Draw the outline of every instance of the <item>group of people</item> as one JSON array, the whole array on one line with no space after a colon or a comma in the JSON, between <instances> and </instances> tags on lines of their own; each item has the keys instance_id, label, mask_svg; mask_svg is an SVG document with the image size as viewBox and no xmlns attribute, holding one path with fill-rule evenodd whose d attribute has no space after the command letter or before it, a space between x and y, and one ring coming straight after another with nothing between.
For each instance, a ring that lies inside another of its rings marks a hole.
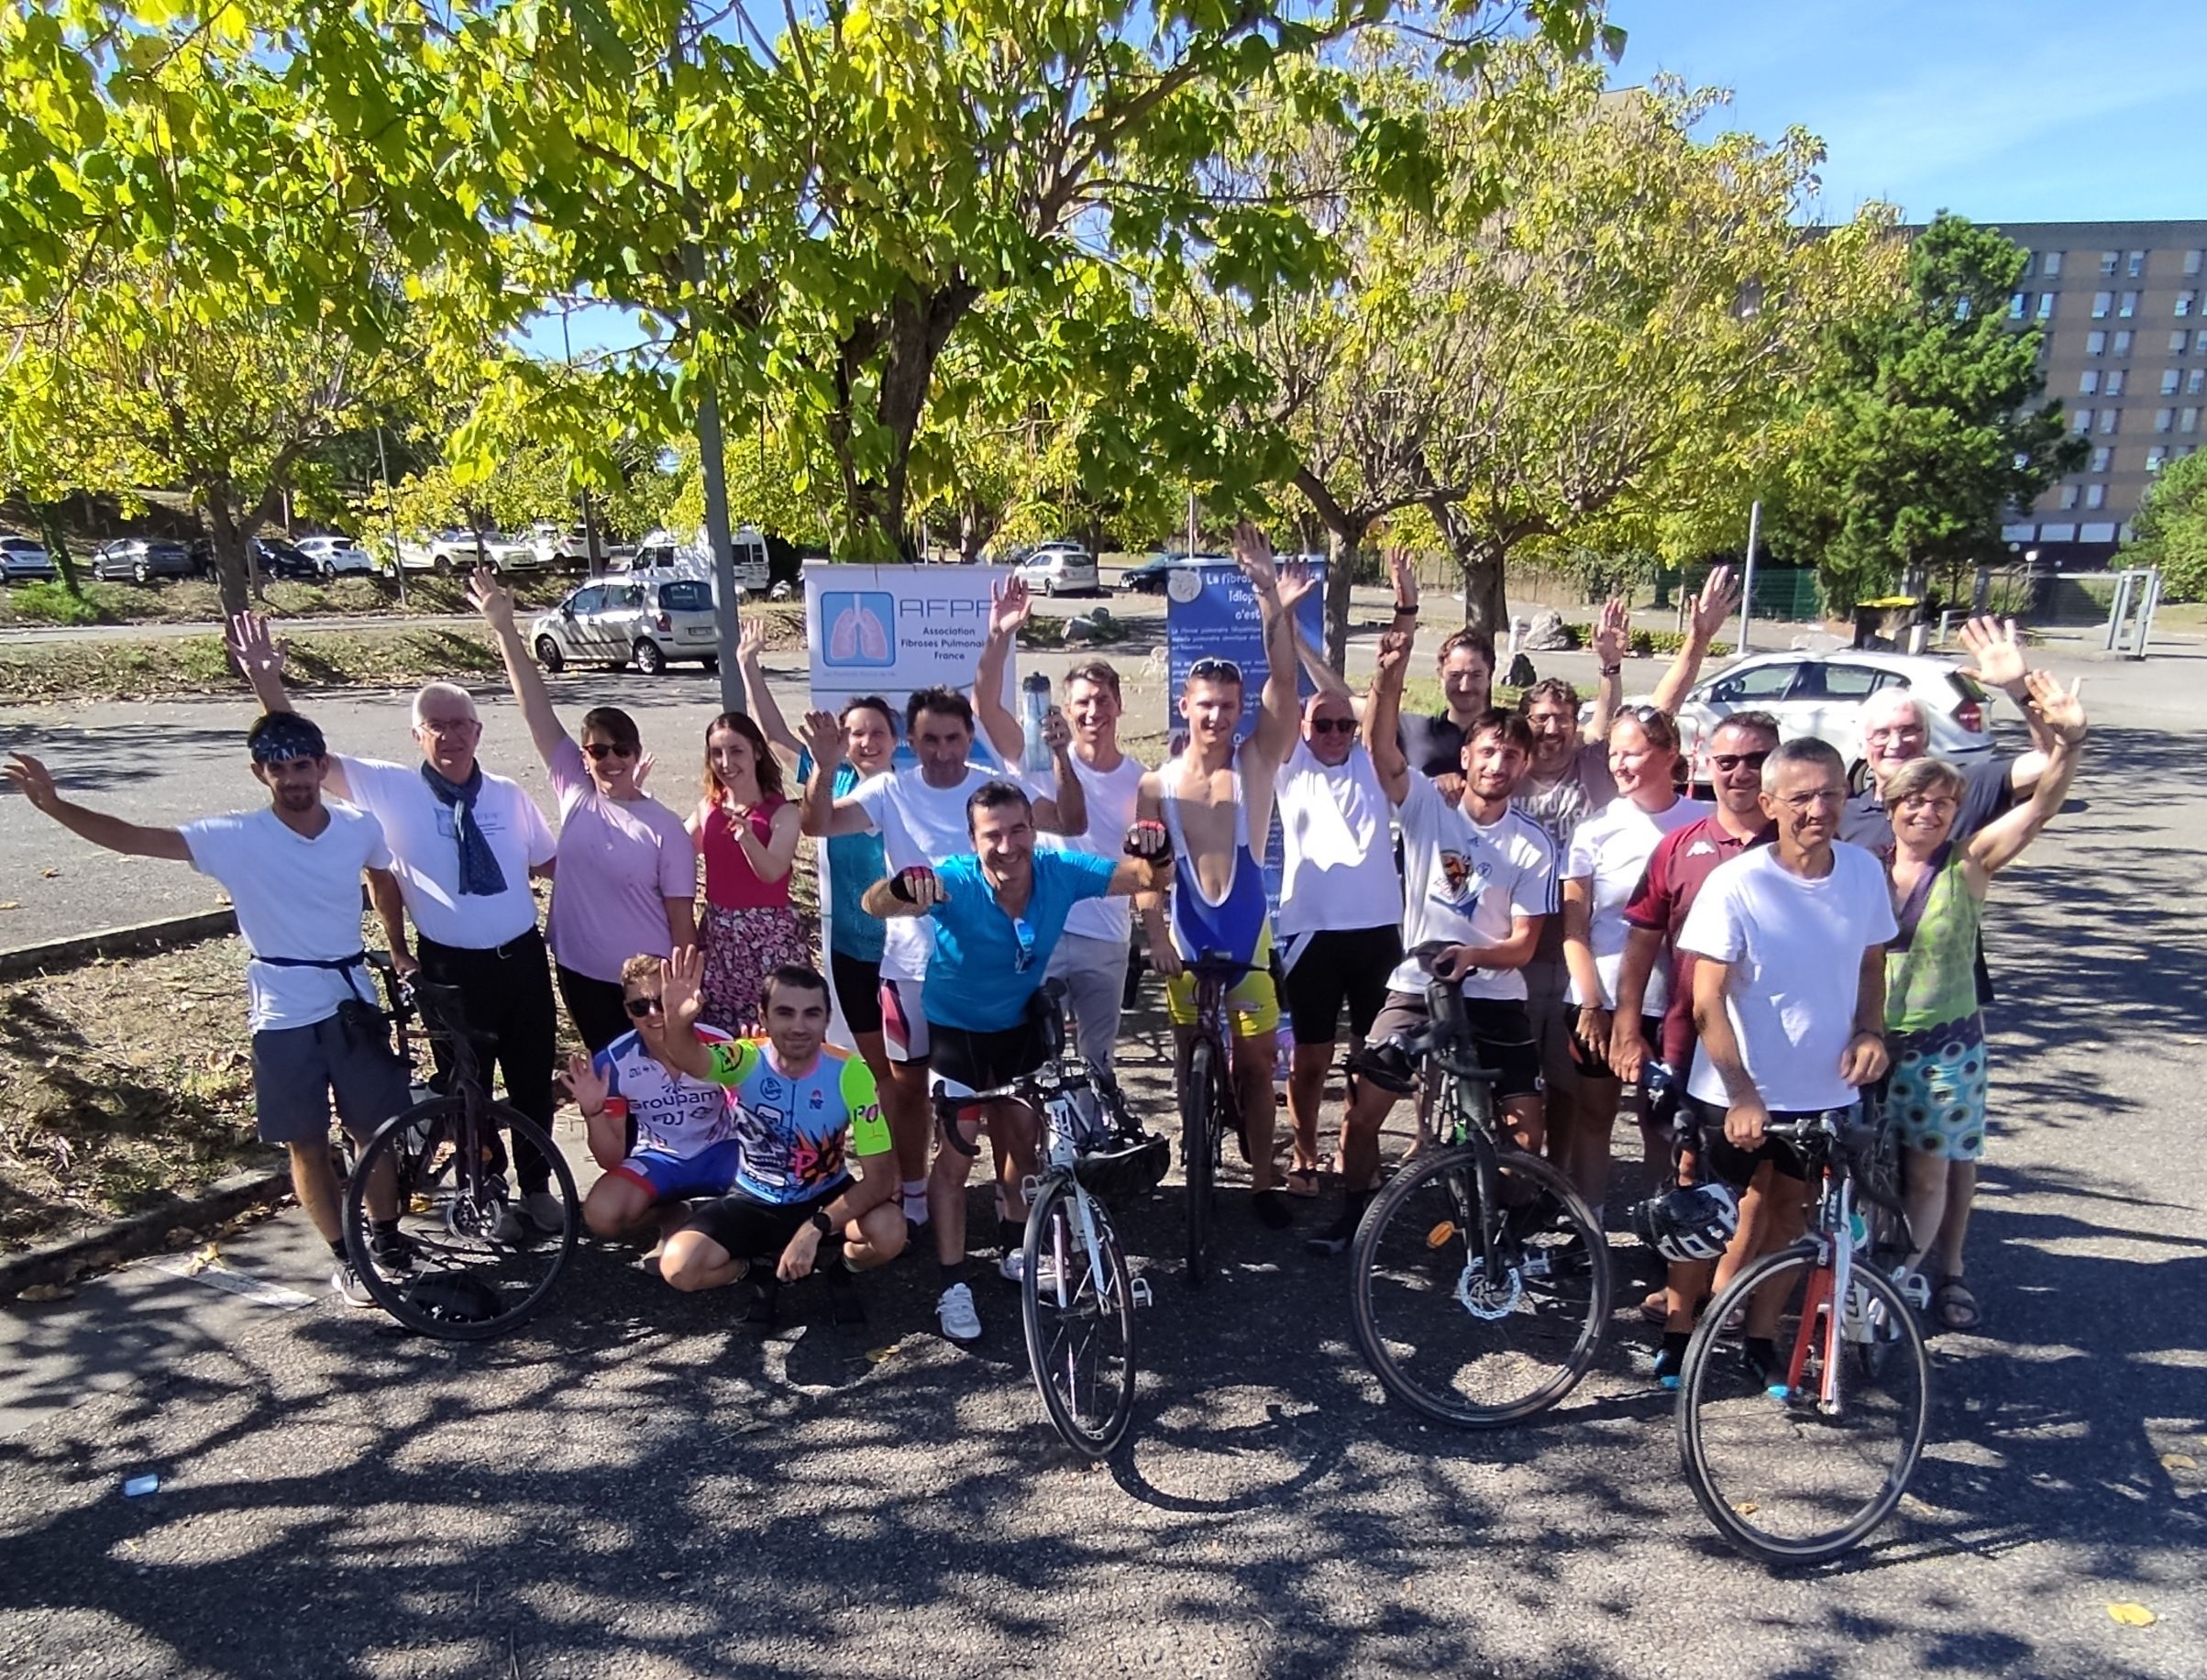
<instances>
[{"instance_id":1,"label":"group of people","mask_svg":"<svg viewBox=\"0 0 2207 1680\"><path fill-rule=\"evenodd\" d=\"M362 1134L408 1101L364 967L359 882L398 968L455 989L514 1107L547 1131L563 1085L601 1168L582 1217L602 1239L654 1238L661 1276L680 1289L756 1284L747 1317L771 1321L777 1285L819 1272L837 1313L858 1311L849 1277L932 1233L943 1332L962 1343L981 1334L966 1225L969 1171L991 1137L1000 1270L1017 1278L1034 1117L988 1094L1037 1069L1050 1048L1036 994L1058 978L1079 1055L1112 1066L1137 923L1183 1046L1197 1030L1196 961L1224 958L1241 977L1224 999L1254 1221L1276 1232L1321 1188L1321 1108L1345 1023L1352 1048L1335 1155L1342 1202L1306 1243L1338 1254L1380 1182L1382 1123L1419 1080L1402 1045L1427 1011L1427 968L1459 986L1506 1126L1520 1147L1547 1151L1598 1210L1607 1199L1616 1118L1632 1090L1649 1170L1643 1230L1678 1261L1642 1310L1666 1326L1658 1376L1673 1379L1694 1312L1729 1270L1800 1232L1801 1164L1761 1131L1771 1117L1843 1106L1878 1080L1904 1148L1912 1272L1925 1306L1957 1329L1978 1321L1961 1247L1986 1127L1980 910L1989 882L2060 806L2085 729L2077 696L2026 668L2011 628L1982 620L1964 633L1980 675L2023 704L2036 744L2021 759L1959 768L1931 760L1922 702L1893 688L1865 703L1867 786L1853 795L1837 752L1737 713L1705 743L1714 805L1688 798L1675 712L1736 599L1719 570L1692 604L1684 643L1647 706L1622 707L1623 604L1605 606L1593 636L1600 682L1588 717L1569 682L1536 682L1514 710L1493 706L1494 646L1467 628L1439 645L1440 711L1404 713L1420 602L1405 564L1368 692L1355 694L1297 632L1294 608L1312 582L1245 525L1232 548L1262 613L1267 671L1246 727L1243 672L1226 658L1197 659L1179 694L1173 756L1149 768L1122 750L1120 677L1100 658L1075 666L1043 730L1050 769L1028 772L1004 675L1031 602L1016 580L999 589L973 688L859 699L790 727L765 683L756 623L738 650L747 704L707 726L699 795L686 816L656 799L635 720L605 705L564 726L494 576L472 586L558 803L557 829L521 785L478 762L482 724L466 690L433 682L414 698L414 765L334 754L285 693L283 649L250 614L232 624L231 649L264 708L247 742L270 806L165 830L137 825L66 800L38 759L18 755L7 774L40 811L110 850L187 861L229 890L247 947L259 1134L288 1148L300 1201L337 1255L339 1293L370 1301L345 1256L326 1140L330 1111ZM516 1145L503 1232L514 1241L563 1221L544 1159ZM789 901L804 835L824 859L825 965ZM370 1264L399 1275L414 1263L393 1208L370 1186ZM1286 1162L1275 1162L1275 1060L1283 999L1292 1032ZM1262 869L1276 816L1283 877L1275 917ZM555 993L585 1050L558 1070ZM828 1043L832 1000L855 1048ZM540 930L532 878L552 882Z\"/></svg>"}]
</instances>

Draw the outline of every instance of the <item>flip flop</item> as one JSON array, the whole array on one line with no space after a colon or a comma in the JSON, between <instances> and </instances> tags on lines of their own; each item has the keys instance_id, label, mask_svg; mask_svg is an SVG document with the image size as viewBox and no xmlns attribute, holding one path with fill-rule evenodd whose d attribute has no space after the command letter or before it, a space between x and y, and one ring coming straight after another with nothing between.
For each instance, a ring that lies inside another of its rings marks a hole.
<instances>
[{"instance_id":1,"label":"flip flop","mask_svg":"<svg viewBox=\"0 0 2207 1680\"><path fill-rule=\"evenodd\" d=\"M1286 1194L1299 1199L1316 1199L1320 1193L1318 1168L1291 1168L1286 1174L1283 1188Z\"/></svg>"},{"instance_id":2,"label":"flip flop","mask_svg":"<svg viewBox=\"0 0 2207 1680\"><path fill-rule=\"evenodd\" d=\"M1944 1328L1959 1332L1974 1331L1982 1322L1982 1312L1979 1302L1964 1279L1959 1276L1950 1276L1940 1280L1933 1296L1934 1314Z\"/></svg>"}]
</instances>

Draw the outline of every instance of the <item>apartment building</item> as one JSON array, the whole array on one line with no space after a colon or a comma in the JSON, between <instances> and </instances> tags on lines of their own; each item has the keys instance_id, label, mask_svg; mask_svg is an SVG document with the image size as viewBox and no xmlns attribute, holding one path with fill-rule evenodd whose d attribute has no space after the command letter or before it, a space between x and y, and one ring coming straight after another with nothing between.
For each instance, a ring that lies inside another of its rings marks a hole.
<instances>
[{"instance_id":1,"label":"apartment building","mask_svg":"<svg viewBox=\"0 0 2207 1680\"><path fill-rule=\"evenodd\" d=\"M2060 399L2070 425L2091 447L2085 464L2003 525L2003 536L2017 552L2037 549L2041 565L2063 570L2096 568L2113 555L2155 475L2168 462L2190 454L2207 436L2207 220L1992 224L2029 252L2029 263L2008 308L2013 322L2039 326L2046 335L2042 361L2047 397Z\"/></svg>"}]
</instances>

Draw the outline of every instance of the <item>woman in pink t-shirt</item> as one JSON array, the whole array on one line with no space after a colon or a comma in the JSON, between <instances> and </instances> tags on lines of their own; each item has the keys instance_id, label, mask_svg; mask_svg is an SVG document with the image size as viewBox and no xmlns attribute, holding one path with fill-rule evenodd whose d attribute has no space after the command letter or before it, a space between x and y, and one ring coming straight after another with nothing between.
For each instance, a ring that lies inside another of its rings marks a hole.
<instances>
[{"instance_id":1,"label":"woman in pink t-shirt","mask_svg":"<svg viewBox=\"0 0 2207 1680\"><path fill-rule=\"evenodd\" d=\"M560 822L546 935L561 995L580 1037L592 1055L631 1029L621 977L624 963L636 955L664 956L695 942L696 856L680 816L639 789L640 735L630 714L615 707L592 707L581 719L579 745L563 727L514 620L513 598L487 569L477 569L471 596L499 640L508 678L557 796Z\"/></svg>"},{"instance_id":2,"label":"woman in pink t-shirt","mask_svg":"<svg viewBox=\"0 0 2207 1680\"><path fill-rule=\"evenodd\" d=\"M704 967L702 991L705 1022L739 1036L761 1031L760 996L764 976L779 965L814 966L811 945L789 900L789 877L800 836L800 812L784 795L781 768L757 724L741 712L722 713L707 728L701 796L687 825L704 861L706 900L701 932Z\"/></svg>"}]
</instances>

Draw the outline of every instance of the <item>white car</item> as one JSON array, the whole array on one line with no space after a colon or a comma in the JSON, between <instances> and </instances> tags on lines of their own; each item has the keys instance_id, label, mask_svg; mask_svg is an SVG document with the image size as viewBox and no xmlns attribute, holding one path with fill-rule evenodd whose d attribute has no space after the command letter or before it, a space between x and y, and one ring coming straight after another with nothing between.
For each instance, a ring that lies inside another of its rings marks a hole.
<instances>
[{"instance_id":1,"label":"white car","mask_svg":"<svg viewBox=\"0 0 2207 1680\"><path fill-rule=\"evenodd\" d=\"M1040 545L1013 558L1014 574L1033 591L1047 596L1073 594L1090 595L1099 592L1099 574L1096 558L1077 543L1059 542Z\"/></svg>"},{"instance_id":2,"label":"white car","mask_svg":"<svg viewBox=\"0 0 2207 1680\"><path fill-rule=\"evenodd\" d=\"M1705 744L1719 722L1738 712L1767 712L1778 720L1782 739L1815 736L1837 747L1856 782L1866 764L1859 718L1860 703L1874 691L1904 688L1920 702L1930 724L1930 755L1962 763L1993 754L1987 692L1953 661L1933 657L1839 648L1829 652L1793 651L1751 655L1696 684L1679 709L1682 742L1689 756L1691 780L1699 787L1711 781Z\"/></svg>"},{"instance_id":3,"label":"white car","mask_svg":"<svg viewBox=\"0 0 2207 1680\"><path fill-rule=\"evenodd\" d=\"M694 578L670 577L662 579L611 578L588 583L571 591L553 612L537 617L530 628L530 646L540 666L556 673L570 663L601 665L609 669L623 669L631 664L647 675L660 674L672 660L700 660L709 670L717 667L718 637L711 582Z\"/></svg>"},{"instance_id":4,"label":"white car","mask_svg":"<svg viewBox=\"0 0 2207 1680\"><path fill-rule=\"evenodd\" d=\"M551 522L540 522L532 526L525 540L538 562L544 565L588 565L590 558L589 532L581 524L565 527ZM618 569L635 552L629 546L614 543L601 530L598 546L601 561L608 570Z\"/></svg>"},{"instance_id":5,"label":"white car","mask_svg":"<svg viewBox=\"0 0 2207 1680\"><path fill-rule=\"evenodd\" d=\"M10 535L0 536L0 583L54 580L57 574L55 565L44 546L36 539Z\"/></svg>"},{"instance_id":6,"label":"white car","mask_svg":"<svg viewBox=\"0 0 2207 1680\"><path fill-rule=\"evenodd\" d=\"M376 569L372 558L349 538L339 535L315 535L298 538L294 546L313 561L318 573L326 580L346 575L369 575Z\"/></svg>"}]
</instances>

